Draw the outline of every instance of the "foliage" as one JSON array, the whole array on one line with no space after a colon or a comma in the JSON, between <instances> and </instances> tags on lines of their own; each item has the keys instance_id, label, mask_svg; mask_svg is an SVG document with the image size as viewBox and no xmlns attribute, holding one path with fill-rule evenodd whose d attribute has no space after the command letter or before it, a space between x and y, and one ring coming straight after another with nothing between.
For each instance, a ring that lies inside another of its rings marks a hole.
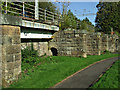
<instances>
[{"instance_id":1,"label":"foliage","mask_svg":"<svg viewBox=\"0 0 120 90\"><path fill-rule=\"evenodd\" d=\"M102 60L108 58L118 56L117 54L105 54L103 55L98 56L98 55L93 56L89 56L86 58L72 57L64 56L60 57L62 56L54 56L45 58L45 57L38 60L41 60L45 62L45 63L42 64L38 66L34 67L31 66L31 70L30 68L27 73L23 75L21 79L18 79L20 80L16 83L13 83L10 88L48 88L53 86L57 83L61 81L72 74L88 66L89 65L94 63L94 62Z\"/></svg>"},{"instance_id":2,"label":"foliage","mask_svg":"<svg viewBox=\"0 0 120 90\"><path fill-rule=\"evenodd\" d=\"M22 67L22 72L26 71L24 70L29 70L31 68L36 64L40 62L39 59L38 53L37 50L34 50L33 45L33 43L31 43L31 46L27 46L25 49L21 50L22 64L21 69Z\"/></svg>"},{"instance_id":3,"label":"foliage","mask_svg":"<svg viewBox=\"0 0 120 90\"><path fill-rule=\"evenodd\" d=\"M120 34L119 28L120 30L120 23L119 25L120 19L120 8L119 10L120 6L120 2L98 2L100 3L96 6L98 9L98 10L95 22L96 22L96 31L107 33L110 33L112 28L113 28L114 31L118 31Z\"/></svg>"},{"instance_id":4,"label":"foliage","mask_svg":"<svg viewBox=\"0 0 120 90\"><path fill-rule=\"evenodd\" d=\"M22 62L25 63L34 63L36 61L31 59L33 57L38 57L38 53L37 50L34 50L33 45L31 42L31 46L26 47L25 49L21 50L22 58Z\"/></svg>"},{"instance_id":5,"label":"foliage","mask_svg":"<svg viewBox=\"0 0 120 90\"><path fill-rule=\"evenodd\" d=\"M1 6L0 4L2 11L2 13L8 13L6 14L11 15L20 16L19 11L11 7L14 7L17 2L15 2L7 3L7 8L6 6L6 2L2 2L1 4L0 2ZM18 12L16 13L11 13L7 11Z\"/></svg>"},{"instance_id":6,"label":"foliage","mask_svg":"<svg viewBox=\"0 0 120 90\"><path fill-rule=\"evenodd\" d=\"M56 13L54 12L57 12L56 8L58 8L51 2L38 2L39 8L43 8L41 9L46 10ZM35 2L25 2L29 4L35 5Z\"/></svg>"},{"instance_id":7,"label":"foliage","mask_svg":"<svg viewBox=\"0 0 120 90\"><path fill-rule=\"evenodd\" d=\"M94 25L90 22L88 18L87 17L81 21L80 25L80 29L82 29L92 32L94 32Z\"/></svg>"},{"instance_id":8,"label":"foliage","mask_svg":"<svg viewBox=\"0 0 120 90\"><path fill-rule=\"evenodd\" d=\"M56 6L51 2L41 2L43 3L39 2L39 7L43 9L46 9L47 10L55 13L56 11Z\"/></svg>"},{"instance_id":9,"label":"foliage","mask_svg":"<svg viewBox=\"0 0 120 90\"><path fill-rule=\"evenodd\" d=\"M116 32L114 33L120 37L120 33L118 31L114 31Z\"/></svg>"},{"instance_id":10,"label":"foliage","mask_svg":"<svg viewBox=\"0 0 120 90\"><path fill-rule=\"evenodd\" d=\"M119 79L120 74L118 73L119 67L118 66L120 62L120 60L118 61L114 64L113 65L100 79L99 81L94 84L91 88L120 88L118 87Z\"/></svg>"},{"instance_id":11,"label":"foliage","mask_svg":"<svg viewBox=\"0 0 120 90\"><path fill-rule=\"evenodd\" d=\"M75 15L70 11L72 10L68 10L67 14L64 15L62 19L61 26L62 31L63 30L69 28L76 29L77 27L77 19Z\"/></svg>"},{"instance_id":12,"label":"foliage","mask_svg":"<svg viewBox=\"0 0 120 90\"><path fill-rule=\"evenodd\" d=\"M92 24L87 17L84 19L83 18L83 22L86 22L88 25L92 25L93 26Z\"/></svg>"},{"instance_id":13,"label":"foliage","mask_svg":"<svg viewBox=\"0 0 120 90\"><path fill-rule=\"evenodd\" d=\"M72 10L68 10L67 14L64 14L61 24L60 29L63 30L68 28L75 29L80 29L80 30L84 29L90 31L94 31L94 25L92 25L92 24L87 17L81 21L81 20L76 17L71 11Z\"/></svg>"},{"instance_id":14,"label":"foliage","mask_svg":"<svg viewBox=\"0 0 120 90\"><path fill-rule=\"evenodd\" d=\"M83 29L88 30L87 23L83 20L81 23L80 29Z\"/></svg>"}]
</instances>

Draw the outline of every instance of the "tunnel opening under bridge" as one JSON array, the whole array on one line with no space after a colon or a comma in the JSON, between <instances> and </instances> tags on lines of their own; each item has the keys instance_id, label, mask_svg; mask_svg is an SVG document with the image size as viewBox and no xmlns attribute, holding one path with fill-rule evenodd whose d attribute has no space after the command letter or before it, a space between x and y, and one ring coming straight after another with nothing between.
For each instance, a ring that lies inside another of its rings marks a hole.
<instances>
[{"instance_id":1,"label":"tunnel opening under bridge","mask_svg":"<svg viewBox=\"0 0 120 90\"><path fill-rule=\"evenodd\" d=\"M58 52L56 48L51 48L51 51L53 56L57 56L58 54Z\"/></svg>"}]
</instances>

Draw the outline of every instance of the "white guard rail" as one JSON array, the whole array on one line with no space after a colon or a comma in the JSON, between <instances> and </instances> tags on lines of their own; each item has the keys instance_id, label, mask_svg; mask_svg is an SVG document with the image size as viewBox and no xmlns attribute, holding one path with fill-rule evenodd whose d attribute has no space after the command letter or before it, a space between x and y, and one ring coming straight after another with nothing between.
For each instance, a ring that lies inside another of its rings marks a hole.
<instances>
[{"instance_id":1,"label":"white guard rail","mask_svg":"<svg viewBox=\"0 0 120 90\"><path fill-rule=\"evenodd\" d=\"M37 4L34 2L31 4L27 2L7 2L10 0L6 0L6 2L2 3L1 8L2 6L2 13L8 14L16 16L22 16L25 20L25 18L28 19L28 18L33 20L33 19L38 21L51 23L54 24L58 25L61 18L60 14L51 12L43 9L41 7L40 9L37 2ZM38 0L34 0L36 1Z\"/></svg>"}]
</instances>

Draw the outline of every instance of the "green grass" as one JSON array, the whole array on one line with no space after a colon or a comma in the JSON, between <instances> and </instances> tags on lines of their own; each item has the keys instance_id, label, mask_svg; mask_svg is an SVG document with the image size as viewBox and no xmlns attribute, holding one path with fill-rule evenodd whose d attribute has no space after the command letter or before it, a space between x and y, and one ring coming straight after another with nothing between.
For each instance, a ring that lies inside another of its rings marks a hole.
<instances>
[{"instance_id":1,"label":"green grass","mask_svg":"<svg viewBox=\"0 0 120 90\"><path fill-rule=\"evenodd\" d=\"M118 56L117 54L113 54L107 53L109 54L106 54L98 56L97 55L93 56L89 56L86 58L75 57L59 56L55 56L44 58L40 58L40 60L45 61L46 62L36 67L32 66L34 67L31 66L31 70L30 68L27 73L22 74L22 78L21 79L20 78L18 82L14 83L9 87L12 88L48 88L53 86L57 83L61 81L72 74L84 68L89 65L94 63L95 62L108 58ZM38 62L39 62L39 58L37 61Z\"/></svg>"},{"instance_id":2,"label":"green grass","mask_svg":"<svg viewBox=\"0 0 120 90\"><path fill-rule=\"evenodd\" d=\"M120 68L120 67L118 67L119 62L120 63L120 60L118 61L114 64L113 65L107 72L106 70L106 73L102 76L98 82L94 84L91 88L118 88L119 79L118 81L118 79L120 75L118 72L118 71ZM119 88L120 88L120 87L119 86Z\"/></svg>"}]
</instances>

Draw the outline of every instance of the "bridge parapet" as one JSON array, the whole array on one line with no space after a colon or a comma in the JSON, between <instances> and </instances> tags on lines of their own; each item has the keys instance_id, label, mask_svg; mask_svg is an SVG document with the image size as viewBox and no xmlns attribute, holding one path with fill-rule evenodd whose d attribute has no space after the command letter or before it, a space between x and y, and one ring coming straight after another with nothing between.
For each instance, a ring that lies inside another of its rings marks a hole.
<instances>
[{"instance_id":1,"label":"bridge parapet","mask_svg":"<svg viewBox=\"0 0 120 90\"><path fill-rule=\"evenodd\" d=\"M37 0L34 1L37 1L32 3L34 4L28 4L30 3L20 1L16 2L10 2L10 0L4 0L7 2L2 2L2 13L1 20L2 22L0 24L5 25L11 25L23 27L30 29L28 28L32 28L32 30L36 31L36 29L39 29L40 31L38 33L42 31L40 30L44 30L46 33L42 34L43 33L39 34L34 33L30 34L32 33L27 33L27 36L25 36L24 32L21 32L21 38L33 38L31 37L38 39L47 38L47 39L52 37L53 32L59 31L59 27L58 27L60 16L59 14L55 13L45 10L44 10L41 8L39 8ZM52 35L48 35L47 36L47 32L51 32L50 34ZM23 31L22 29L24 28L20 29ZM33 37L34 36L36 37Z\"/></svg>"},{"instance_id":2,"label":"bridge parapet","mask_svg":"<svg viewBox=\"0 0 120 90\"><path fill-rule=\"evenodd\" d=\"M5 14L2 14L1 17L0 16L2 22L0 22L1 25L9 25L18 26L22 27L21 30L22 31L24 32L21 32L21 38L31 38L36 39L34 38L39 39L45 39L43 38L51 39L53 31L54 32L59 31L59 27L54 25L50 25L41 23L35 22L25 20L21 20L23 19L16 16L13 16ZM29 29L29 34L28 32L26 36L25 32L27 31L22 29L27 28L28 31ZM32 31L36 31L37 29L37 33L30 33L31 29ZM42 31L43 31L47 33L42 34L42 32L40 35L41 30ZM50 34L46 34L48 33L46 32L51 32Z\"/></svg>"},{"instance_id":3,"label":"bridge parapet","mask_svg":"<svg viewBox=\"0 0 120 90\"><path fill-rule=\"evenodd\" d=\"M35 0L37 2L32 2L32 4L31 4L27 2L18 1L16 2L10 2L10 0L4 0L7 2L2 2L1 9L2 7L2 14L6 14L10 15L17 16L25 20L28 20L34 22L40 22L49 24L54 25L59 25L59 21L61 18L60 14L59 13L55 13L47 10L45 10L41 8L39 8L38 2L39 1Z\"/></svg>"}]
</instances>

